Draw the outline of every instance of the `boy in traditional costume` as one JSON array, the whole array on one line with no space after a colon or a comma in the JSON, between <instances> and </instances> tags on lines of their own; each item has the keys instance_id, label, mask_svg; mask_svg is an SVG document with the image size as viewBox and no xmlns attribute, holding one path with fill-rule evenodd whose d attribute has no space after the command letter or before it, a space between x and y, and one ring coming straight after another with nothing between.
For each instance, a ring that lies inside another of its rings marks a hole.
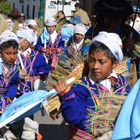
<instances>
[{"instance_id":1,"label":"boy in traditional costume","mask_svg":"<svg viewBox=\"0 0 140 140\"><path fill-rule=\"evenodd\" d=\"M16 96L17 91L17 87L19 79L19 74L18 65L17 56L19 44L18 39L14 33L8 30L5 30L0 36L0 84L0 113L2 113L12 101Z\"/></svg>"},{"instance_id":2,"label":"boy in traditional costume","mask_svg":"<svg viewBox=\"0 0 140 140\"><path fill-rule=\"evenodd\" d=\"M21 66L21 78L22 78L19 85L19 94L23 94L30 91L33 91L36 86L38 87L40 85L35 85L35 81L38 80L42 81L42 82L46 80L47 77L50 70L50 68L46 61L45 57L42 55L37 51L31 49L30 47L32 43L32 36L30 35L28 30L23 30L18 32L17 31L17 35L20 39L20 49L19 54L18 54Z\"/></svg>"},{"instance_id":3,"label":"boy in traditional costume","mask_svg":"<svg viewBox=\"0 0 140 140\"><path fill-rule=\"evenodd\" d=\"M18 54L19 62L20 76L20 80L18 84L18 89L16 97L18 98L19 97L23 94L25 94L28 92L35 90L35 87L37 90L37 87L40 88L40 85L35 85L36 82L34 81L39 80L41 81L36 83L40 84L43 83L46 79L47 76L49 72L49 67L47 63L45 58L38 52L34 50L33 51L30 47L32 44L33 39L28 30L24 29L26 30L18 30L17 33L16 33L19 39L19 42L20 46ZM9 131L6 132L4 136L5 139L18 139L35 140L36 138L36 131L38 130L39 126L40 125L36 122L32 120L32 116L29 117L31 118L27 117L26 118L15 122L9 127Z\"/></svg>"},{"instance_id":4,"label":"boy in traditional costume","mask_svg":"<svg viewBox=\"0 0 140 140\"><path fill-rule=\"evenodd\" d=\"M126 83L125 78L121 75L117 75L113 69L118 66L116 65L121 62L123 58L123 54L120 45L122 45L121 40L118 35L114 33L101 32L94 38L93 38L91 46L88 55L87 61L88 63L89 73L87 77L83 77L75 82L71 87L67 85L65 81L58 82L55 87L59 94L58 95L60 99L61 104L61 108L62 114L66 122L69 123L69 138L72 140L80 140L78 139L87 140L99 139L102 137L107 137L107 139L111 139L111 134L114 127L114 123L116 119L122 103L127 95L130 91L130 86Z\"/></svg>"},{"instance_id":5,"label":"boy in traditional costume","mask_svg":"<svg viewBox=\"0 0 140 140\"><path fill-rule=\"evenodd\" d=\"M13 101L15 98L17 93L17 89L19 80L19 71L18 67L19 67L17 59L18 49L19 45L19 41L16 35L12 32L8 30L5 30L0 36L0 115L2 114ZM4 134L6 130L3 128L1 129L0 130L0 135L2 135Z\"/></svg>"},{"instance_id":6,"label":"boy in traditional costume","mask_svg":"<svg viewBox=\"0 0 140 140\"><path fill-rule=\"evenodd\" d=\"M72 54L76 56L77 55L81 55L81 50L82 48L85 44L84 40L85 36L85 34L87 30L86 26L84 24L80 23L80 24L75 25L74 32L74 34L70 39L67 44L67 49L70 54Z\"/></svg>"},{"instance_id":7,"label":"boy in traditional costume","mask_svg":"<svg viewBox=\"0 0 140 140\"><path fill-rule=\"evenodd\" d=\"M49 65L50 63L52 67L55 68L58 60L58 56L61 51L63 50L64 46L64 41L63 41L60 33L57 33L55 29L56 27L57 22L56 21L54 18L50 18L46 20L44 29L42 33L39 37L37 43L35 47L35 49L45 54L48 59Z\"/></svg>"}]
</instances>

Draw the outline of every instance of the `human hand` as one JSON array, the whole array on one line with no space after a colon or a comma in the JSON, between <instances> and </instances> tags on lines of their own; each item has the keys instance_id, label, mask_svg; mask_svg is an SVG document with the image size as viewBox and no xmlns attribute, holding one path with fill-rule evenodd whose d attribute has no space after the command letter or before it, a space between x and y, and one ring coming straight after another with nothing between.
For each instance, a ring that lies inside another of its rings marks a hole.
<instances>
[{"instance_id":1,"label":"human hand","mask_svg":"<svg viewBox=\"0 0 140 140\"><path fill-rule=\"evenodd\" d=\"M20 76L22 77L27 76L27 72L26 69L21 69L20 72Z\"/></svg>"},{"instance_id":2,"label":"human hand","mask_svg":"<svg viewBox=\"0 0 140 140\"><path fill-rule=\"evenodd\" d=\"M46 47L45 49L44 47L40 50L45 53L46 51Z\"/></svg>"},{"instance_id":3,"label":"human hand","mask_svg":"<svg viewBox=\"0 0 140 140\"><path fill-rule=\"evenodd\" d=\"M59 93L58 96L63 96L65 94L70 90L70 86L67 85L66 81L61 81L57 82L57 83L54 88L55 88L55 90Z\"/></svg>"}]
</instances>

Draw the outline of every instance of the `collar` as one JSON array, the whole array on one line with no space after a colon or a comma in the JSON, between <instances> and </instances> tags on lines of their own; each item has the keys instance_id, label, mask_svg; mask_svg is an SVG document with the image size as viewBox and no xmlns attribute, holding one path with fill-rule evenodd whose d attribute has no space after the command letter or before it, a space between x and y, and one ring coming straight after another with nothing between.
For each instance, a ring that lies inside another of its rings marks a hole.
<instances>
[{"instance_id":1,"label":"collar","mask_svg":"<svg viewBox=\"0 0 140 140\"><path fill-rule=\"evenodd\" d=\"M16 60L13 64L9 65L5 64L2 58L0 56L0 62L6 69L7 70L8 70L12 67L17 63Z\"/></svg>"},{"instance_id":2,"label":"collar","mask_svg":"<svg viewBox=\"0 0 140 140\"><path fill-rule=\"evenodd\" d=\"M111 83L114 82L112 83L117 83L118 81L118 77L114 70L113 70L111 74L104 80L100 81L99 83L104 86L110 91L111 87ZM94 84L95 84L96 81L92 78L91 77L89 72L89 78L91 83Z\"/></svg>"},{"instance_id":3,"label":"collar","mask_svg":"<svg viewBox=\"0 0 140 140\"><path fill-rule=\"evenodd\" d=\"M31 48L30 47L27 49L23 52L22 52L24 56L27 56L27 54L31 54Z\"/></svg>"}]
</instances>

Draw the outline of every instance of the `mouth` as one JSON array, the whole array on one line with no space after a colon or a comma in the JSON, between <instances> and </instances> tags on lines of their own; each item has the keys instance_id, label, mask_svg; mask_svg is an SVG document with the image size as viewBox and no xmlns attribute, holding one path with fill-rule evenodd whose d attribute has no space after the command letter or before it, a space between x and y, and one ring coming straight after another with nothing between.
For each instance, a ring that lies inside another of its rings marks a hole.
<instances>
[{"instance_id":1,"label":"mouth","mask_svg":"<svg viewBox=\"0 0 140 140\"><path fill-rule=\"evenodd\" d=\"M100 77L101 76L101 72L93 71L92 73L94 77Z\"/></svg>"},{"instance_id":2,"label":"mouth","mask_svg":"<svg viewBox=\"0 0 140 140\"><path fill-rule=\"evenodd\" d=\"M8 64L12 64L16 61L14 60L12 61L7 62Z\"/></svg>"},{"instance_id":3,"label":"mouth","mask_svg":"<svg viewBox=\"0 0 140 140\"><path fill-rule=\"evenodd\" d=\"M100 72L98 71L92 70L92 73L95 74L100 74Z\"/></svg>"}]
</instances>

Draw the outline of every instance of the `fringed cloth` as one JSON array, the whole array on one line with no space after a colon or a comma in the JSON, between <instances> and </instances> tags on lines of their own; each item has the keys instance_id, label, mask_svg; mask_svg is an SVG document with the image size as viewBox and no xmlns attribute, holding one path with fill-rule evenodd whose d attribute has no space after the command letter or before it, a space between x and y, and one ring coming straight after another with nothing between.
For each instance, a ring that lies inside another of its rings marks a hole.
<instances>
[{"instance_id":1,"label":"fringed cloth","mask_svg":"<svg viewBox=\"0 0 140 140\"><path fill-rule=\"evenodd\" d=\"M68 136L70 140L111 140L112 135L112 131L109 132L104 134L101 136L102 135L98 136L95 136L95 137L92 135L88 133L87 132L77 128L71 125L69 125L68 130Z\"/></svg>"},{"instance_id":2,"label":"fringed cloth","mask_svg":"<svg viewBox=\"0 0 140 140\"><path fill-rule=\"evenodd\" d=\"M90 134L85 131L82 130L70 125L68 128L68 135L70 140L94 140L94 137Z\"/></svg>"}]
</instances>

